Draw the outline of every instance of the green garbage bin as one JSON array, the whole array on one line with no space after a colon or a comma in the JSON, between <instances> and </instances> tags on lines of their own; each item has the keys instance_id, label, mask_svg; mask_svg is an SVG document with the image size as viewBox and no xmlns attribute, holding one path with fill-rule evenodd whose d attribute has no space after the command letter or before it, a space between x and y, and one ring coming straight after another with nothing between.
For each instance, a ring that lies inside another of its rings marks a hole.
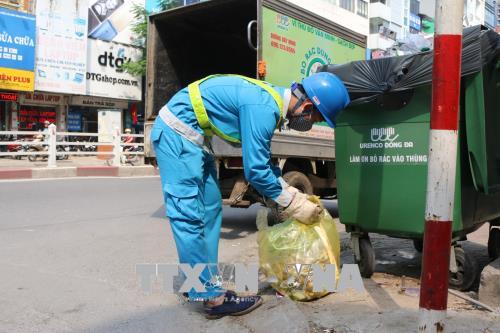
<instances>
[{"instance_id":1,"label":"green garbage bin","mask_svg":"<svg viewBox=\"0 0 500 333\"><path fill-rule=\"evenodd\" d=\"M375 255L369 239L369 233L374 232L390 236L413 239L417 250L421 250L424 227L431 98L431 84L430 78L405 89L373 95L350 107L338 118L336 132L336 155L339 220L351 234L356 258L363 276L370 277L375 269ZM465 239L465 235L475 230L487 221L497 224L500 217L500 140L496 137L500 130L500 85L497 52L495 57L481 63L479 70L462 76L461 102L453 231L453 242ZM454 253L457 263L455 271L450 274L450 285L463 290L469 288L477 277L477 265L472 257L456 245ZM328 68L331 72L345 76L347 72L356 73L358 69L380 68L380 61L375 60L353 64L351 68ZM409 66L405 75L410 75L413 68ZM411 63L428 61L420 58ZM383 60L397 62L402 59ZM360 88L357 96L363 94ZM431 53L422 56L432 57Z\"/></svg>"}]
</instances>

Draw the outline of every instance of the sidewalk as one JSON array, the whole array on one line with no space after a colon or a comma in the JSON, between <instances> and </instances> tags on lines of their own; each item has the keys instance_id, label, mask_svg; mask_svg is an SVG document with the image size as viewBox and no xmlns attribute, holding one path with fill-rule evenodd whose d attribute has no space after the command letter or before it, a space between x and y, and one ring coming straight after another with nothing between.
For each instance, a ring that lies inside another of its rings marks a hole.
<instances>
[{"instance_id":1,"label":"sidewalk","mask_svg":"<svg viewBox=\"0 0 500 333\"><path fill-rule=\"evenodd\" d=\"M111 177L151 176L158 175L157 171L153 166L141 164L132 166L130 165L123 165L119 167L108 166L105 160L98 159L96 156L72 156L67 160L56 160L57 168L47 168L47 160L39 159L31 163L26 157L20 160L6 157L0 159L0 179L22 179L55 178L96 176Z\"/></svg>"},{"instance_id":2,"label":"sidewalk","mask_svg":"<svg viewBox=\"0 0 500 333\"><path fill-rule=\"evenodd\" d=\"M243 332L247 333L272 331L277 332L301 333L305 332L312 333L383 332L393 333L418 331L419 309L419 282L421 255L414 250L411 240L392 238L376 234L371 234L377 253L377 272L369 279L362 279L367 293L362 294L353 292L335 293L311 302L295 302L285 297L277 297L274 291L267 282L260 282L259 291L265 301L262 307L247 315L240 317L226 317L214 322L203 323L209 332ZM500 332L500 319L499 315L481 309L449 293L446 323L446 332L468 333L472 332L483 333ZM488 225L484 226L468 236L470 241L462 242L463 246L478 259L481 267L487 264L486 244L488 235ZM353 263L353 254L350 246L349 235L337 219L337 225L341 238L341 263ZM255 240L251 249L244 250L248 255L237 259L243 262L252 262L256 255L258 246ZM202 314L201 309L188 303L181 303L183 308ZM466 294L476 299L478 293L471 291ZM194 324L191 331L197 331Z\"/></svg>"}]
</instances>

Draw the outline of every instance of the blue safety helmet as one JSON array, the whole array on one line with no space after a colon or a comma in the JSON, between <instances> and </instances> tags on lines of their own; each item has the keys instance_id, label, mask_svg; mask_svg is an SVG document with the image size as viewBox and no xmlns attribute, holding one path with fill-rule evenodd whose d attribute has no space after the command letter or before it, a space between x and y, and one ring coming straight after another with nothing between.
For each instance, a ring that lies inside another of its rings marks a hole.
<instances>
[{"instance_id":1,"label":"blue safety helmet","mask_svg":"<svg viewBox=\"0 0 500 333\"><path fill-rule=\"evenodd\" d=\"M335 120L338 115L350 102L348 92L343 82L334 74L327 72L320 72L307 77L302 80L302 85L308 97L320 112L331 127L336 128Z\"/></svg>"}]
</instances>

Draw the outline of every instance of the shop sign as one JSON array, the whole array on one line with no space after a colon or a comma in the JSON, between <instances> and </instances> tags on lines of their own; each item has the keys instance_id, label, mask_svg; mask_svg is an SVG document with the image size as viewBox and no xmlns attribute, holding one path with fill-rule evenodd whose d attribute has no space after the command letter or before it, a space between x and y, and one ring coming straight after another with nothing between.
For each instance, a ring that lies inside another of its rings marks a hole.
<instances>
[{"instance_id":1,"label":"shop sign","mask_svg":"<svg viewBox=\"0 0 500 333\"><path fill-rule=\"evenodd\" d=\"M42 93L36 92L34 93L25 93L20 96L20 103L23 104L40 105L38 104L47 105L60 105L64 104L64 97L61 95Z\"/></svg>"},{"instance_id":2,"label":"shop sign","mask_svg":"<svg viewBox=\"0 0 500 333\"><path fill-rule=\"evenodd\" d=\"M82 129L82 113L78 111L70 111L72 112L68 112L67 121L67 127L68 131L81 131Z\"/></svg>"},{"instance_id":3,"label":"shop sign","mask_svg":"<svg viewBox=\"0 0 500 333\"><path fill-rule=\"evenodd\" d=\"M0 92L0 101L7 101L16 102L18 99L18 95L14 93L8 93Z\"/></svg>"},{"instance_id":4,"label":"shop sign","mask_svg":"<svg viewBox=\"0 0 500 333\"><path fill-rule=\"evenodd\" d=\"M126 44L132 44L136 40L136 36L132 31L131 27L136 20L134 6L145 7L145 0L89 0L88 21L88 35L90 38L118 42Z\"/></svg>"},{"instance_id":5,"label":"shop sign","mask_svg":"<svg viewBox=\"0 0 500 333\"><path fill-rule=\"evenodd\" d=\"M23 91L34 91L34 72L35 50L35 16L4 8L0 8L0 89L16 90Z\"/></svg>"},{"instance_id":6,"label":"shop sign","mask_svg":"<svg viewBox=\"0 0 500 333\"><path fill-rule=\"evenodd\" d=\"M87 75L86 95L132 100L141 100L142 94L142 80L141 76L135 76L128 73L122 68L124 64L131 61L136 61L140 59L142 52L139 48L116 43L97 40L89 39L88 44Z\"/></svg>"},{"instance_id":7,"label":"shop sign","mask_svg":"<svg viewBox=\"0 0 500 333\"><path fill-rule=\"evenodd\" d=\"M417 31L420 31L421 29L421 18L417 15L413 13L410 13L409 26Z\"/></svg>"},{"instance_id":8,"label":"shop sign","mask_svg":"<svg viewBox=\"0 0 500 333\"><path fill-rule=\"evenodd\" d=\"M18 119L19 125L17 126L21 129L39 130L43 128L44 121L48 121L51 123L56 123L56 112L53 108L49 107L25 106L21 106L18 112Z\"/></svg>"},{"instance_id":9,"label":"shop sign","mask_svg":"<svg viewBox=\"0 0 500 333\"><path fill-rule=\"evenodd\" d=\"M70 105L98 108L105 108L124 109L128 109L128 101L120 101L102 98L83 96L73 96L70 101Z\"/></svg>"},{"instance_id":10,"label":"shop sign","mask_svg":"<svg viewBox=\"0 0 500 333\"><path fill-rule=\"evenodd\" d=\"M85 80L87 52L87 40L88 0L67 0L63 1L45 0L38 0L36 4L37 24L36 80L36 90L52 92L75 94L85 94Z\"/></svg>"}]
</instances>

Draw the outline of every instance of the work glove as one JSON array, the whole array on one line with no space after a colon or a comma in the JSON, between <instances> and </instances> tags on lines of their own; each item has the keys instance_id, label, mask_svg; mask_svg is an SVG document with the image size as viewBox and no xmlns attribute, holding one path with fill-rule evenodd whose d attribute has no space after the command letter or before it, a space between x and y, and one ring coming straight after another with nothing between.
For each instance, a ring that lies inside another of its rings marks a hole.
<instances>
[{"instance_id":1,"label":"work glove","mask_svg":"<svg viewBox=\"0 0 500 333\"><path fill-rule=\"evenodd\" d=\"M285 190L292 194L300 193L300 191L296 188L287 184L289 186L285 187Z\"/></svg>"},{"instance_id":2,"label":"work glove","mask_svg":"<svg viewBox=\"0 0 500 333\"><path fill-rule=\"evenodd\" d=\"M282 188L292 194L299 192L301 192L298 189L290 185L281 177L277 178L282 186Z\"/></svg>"},{"instance_id":3,"label":"work glove","mask_svg":"<svg viewBox=\"0 0 500 333\"><path fill-rule=\"evenodd\" d=\"M323 209L319 205L312 202L308 200L308 195L301 193L297 191L288 207L285 208L284 213L285 217L289 218L293 218L305 224L310 224L316 221Z\"/></svg>"}]
</instances>

